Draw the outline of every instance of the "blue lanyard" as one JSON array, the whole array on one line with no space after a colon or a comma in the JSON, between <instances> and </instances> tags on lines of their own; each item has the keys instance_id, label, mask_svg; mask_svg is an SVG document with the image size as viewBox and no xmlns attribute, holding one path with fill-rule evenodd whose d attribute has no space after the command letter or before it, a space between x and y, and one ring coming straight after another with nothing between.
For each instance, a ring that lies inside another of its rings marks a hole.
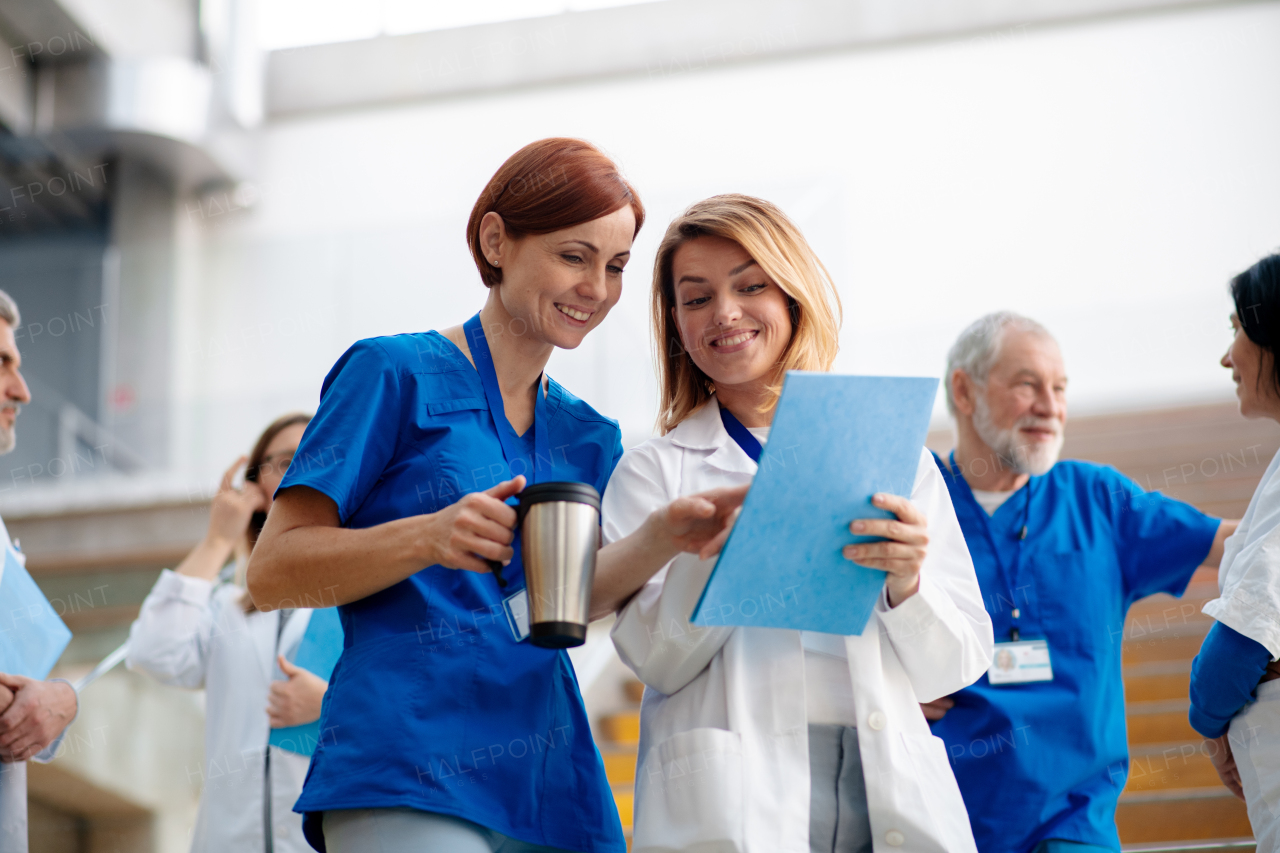
<instances>
[{"instance_id":1,"label":"blue lanyard","mask_svg":"<svg viewBox=\"0 0 1280 853\"><path fill-rule=\"evenodd\" d=\"M762 449L760 442L741 423L727 408L720 406L720 414L723 425L728 433L748 456L758 464Z\"/></svg>"},{"instance_id":2,"label":"blue lanyard","mask_svg":"<svg viewBox=\"0 0 1280 853\"><path fill-rule=\"evenodd\" d=\"M478 312L464 324L464 331L476 369L480 376L489 410L499 437L508 469L517 460L523 460L523 448L505 413L505 409L497 379L495 366ZM534 419L535 460L529 460L525 473L528 484L540 481L553 481L555 461L550 452L547 405L540 375L536 395Z\"/></svg>"},{"instance_id":3,"label":"blue lanyard","mask_svg":"<svg viewBox=\"0 0 1280 853\"><path fill-rule=\"evenodd\" d=\"M1029 479L1026 488L1023 523L1017 539L1017 549L1011 571L1006 569L992 529L989 516L983 508L979 505L966 480L960 475L953 450L949 456L950 466L949 474L953 480L961 484L973 505L977 507L979 517L994 558L1000 578L1007 588L1012 609L1011 616L1014 623L1010 631L1011 639L1017 642L1020 638L1018 621L1022 613L1016 602L1016 585L1022 561L1023 544L1028 534L1030 504L1034 478Z\"/></svg>"}]
</instances>

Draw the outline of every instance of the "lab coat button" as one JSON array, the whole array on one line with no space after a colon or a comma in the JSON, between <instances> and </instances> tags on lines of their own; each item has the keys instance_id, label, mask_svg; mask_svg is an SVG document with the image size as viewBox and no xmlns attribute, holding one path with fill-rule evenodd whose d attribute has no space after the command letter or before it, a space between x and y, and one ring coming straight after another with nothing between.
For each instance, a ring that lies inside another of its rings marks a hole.
<instances>
[{"instance_id":1,"label":"lab coat button","mask_svg":"<svg viewBox=\"0 0 1280 853\"><path fill-rule=\"evenodd\" d=\"M905 843L905 838L902 832L895 830L891 830L886 833L885 840L890 846L899 847Z\"/></svg>"},{"instance_id":2,"label":"lab coat button","mask_svg":"<svg viewBox=\"0 0 1280 853\"><path fill-rule=\"evenodd\" d=\"M883 730L886 724L886 717L881 711L872 711L867 718L867 726L874 731L879 731Z\"/></svg>"}]
</instances>

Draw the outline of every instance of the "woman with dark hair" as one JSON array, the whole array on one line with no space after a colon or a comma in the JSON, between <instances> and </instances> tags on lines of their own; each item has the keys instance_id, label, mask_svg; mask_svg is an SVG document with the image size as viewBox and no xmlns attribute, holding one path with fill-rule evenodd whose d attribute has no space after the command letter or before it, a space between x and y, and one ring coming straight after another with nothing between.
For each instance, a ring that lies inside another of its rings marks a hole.
<instances>
[{"instance_id":1,"label":"woman with dark hair","mask_svg":"<svg viewBox=\"0 0 1280 853\"><path fill-rule=\"evenodd\" d=\"M638 197L608 156L579 139L544 139L519 150L500 167L472 209L466 237L488 295L481 310L460 327L357 341L324 380L319 410L282 485L248 570L249 590L263 609L324 589L336 592L346 646L331 678L320 725L335 736L318 745L297 810L304 812L307 837L318 850L467 853L567 850L623 852L627 845L567 653L533 646L519 617L524 574L512 539L517 514L506 502L529 482L577 481L602 492L622 451L618 426L545 376L544 368L554 348L575 349L620 299L623 270L645 213ZM640 533L599 553L591 613L610 613L645 580L619 568L637 549L662 554L716 548L745 489L686 497L656 512ZM487 561L507 562L501 588Z\"/></svg>"},{"instance_id":2,"label":"woman with dark hair","mask_svg":"<svg viewBox=\"0 0 1280 853\"><path fill-rule=\"evenodd\" d=\"M1216 619L1193 664L1190 689L1190 724L1209 740L1207 745L1221 780L1232 792L1246 802L1259 853L1280 851L1280 680L1280 527L1280 452L1267 469L1236 532L1226 542L1219 572L1220 596L1206 604L1204 612ZM1236 311L1230 317L1236 336L1220 363L1231 370L1243 417L1280 419L1280 254L1272 254L1232 280L1230 289Z\"/></svg>"},{"instance_id":3,"label":"woman with dark hair","mask_svg":"<svg viewBox=\"0 0 1280 853\"><path fill-rule=\"evenodd\" d=\"M206 690L205 761L199 776L204 786L191 848L194 853L229 851L299 853L308 849L298 816L291 811L306 772L307 757L268 745L270 729L302 725L318 719L326 681L288 662L309 624L311 609L258 612L243 586L245 564L260 532L275 491L291 461L311 416L291 413L276 420L264 430L247 458L242 456L226 470L212 504L207 534L173 571L163 570L131 628L126 666L172 686ZM242 465L246 469L242 488L233 482Z\"/></svg>"}]
</instances>

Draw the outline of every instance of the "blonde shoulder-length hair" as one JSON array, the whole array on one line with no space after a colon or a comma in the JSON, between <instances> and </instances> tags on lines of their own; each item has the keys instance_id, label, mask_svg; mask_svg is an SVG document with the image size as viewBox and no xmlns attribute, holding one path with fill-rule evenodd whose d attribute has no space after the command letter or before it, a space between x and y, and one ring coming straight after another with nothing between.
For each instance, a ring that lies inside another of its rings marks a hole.
<instances>
[{"instance_id":1,"label":"blonde shoulder-length hair","mask_svg":"<svg viewBox=\"0 0 1280 853\"><path fill-rule=\"evenodd\" d=\"M697 202L670 223L657 252L651 298L651 312L660 395L658 427L665 435L710 399L715 390L713 381L696 366L680 338L674 314L676 306L673 275L673 258L682 244L702 236L717 236L739 243L769 278L790 298L793 334L769 382L769 396L762 409L766 411L776 405L787 370L828 371L838 351L842 311L840 300L830 276L795 224L775 204L742 194L724 194Z\"/></svg>"}]
</instances>

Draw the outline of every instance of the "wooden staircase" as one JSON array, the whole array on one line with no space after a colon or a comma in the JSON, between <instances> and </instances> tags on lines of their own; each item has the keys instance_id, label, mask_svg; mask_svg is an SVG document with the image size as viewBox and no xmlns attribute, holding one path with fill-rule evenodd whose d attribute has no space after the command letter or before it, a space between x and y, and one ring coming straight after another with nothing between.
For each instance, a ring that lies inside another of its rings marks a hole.
<instances>
[{"instance_id":1,"label":"wooden staircase","mask_svg":"<svg viewBox=\"0 0 1280 853\"><path fill-rule=\"evenodd\" d=\"M1203 840L1248 839L1253 837L1245 806L1222 785L1211 763L1203 739L1190 726L1187 719L1190 664L1213 620L1199 612L1205 602L1217 596L1217 571L1200 570L1181 600L1162 594L1140 601L1131 608L1122 643L1131 767L1117 813L1117 822L1123 844Z\"/></svg>"},{"instance_id":2,"label":"wooden staircase","mask_svg":"<svg viewBox=\"0 0 1280 853\"><path fill-rule=\"evenodd\" d=\"M625 695L632 705L630 709L605 716L599 722L600 739L598 744L624 830L630 844L634 807L634 787L637 764L637 754L640 729L640 704L643 694L644 686L640 681L632 679L625 683Z\"/></svg>"}]
</instances>

